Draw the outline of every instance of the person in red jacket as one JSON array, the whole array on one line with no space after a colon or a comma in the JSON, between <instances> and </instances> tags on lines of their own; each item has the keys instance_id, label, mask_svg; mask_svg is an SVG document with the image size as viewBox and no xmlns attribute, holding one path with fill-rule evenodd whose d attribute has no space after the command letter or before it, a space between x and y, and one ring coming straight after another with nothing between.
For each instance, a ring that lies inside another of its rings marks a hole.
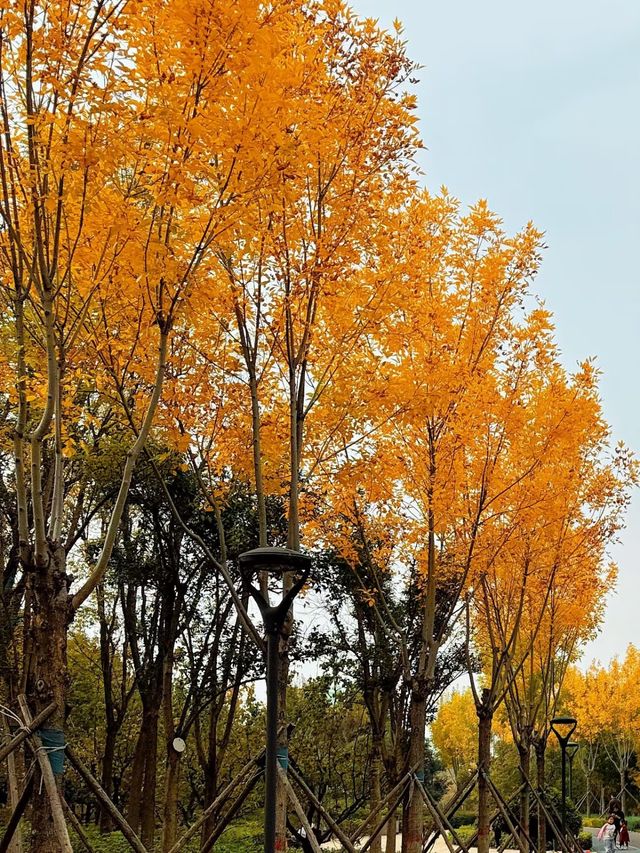
<instances>
[{"instance_id":1,"label":"person in red jacket","mask_svg":"<svg viewBox=\"0 0 640 853\"><path fill-rule=\"evenodd\" d=\"M630 839L628 830L627 821L622 818L619 833L618 841L620 848L628 848Z\"/></svg>"}]
</instances>

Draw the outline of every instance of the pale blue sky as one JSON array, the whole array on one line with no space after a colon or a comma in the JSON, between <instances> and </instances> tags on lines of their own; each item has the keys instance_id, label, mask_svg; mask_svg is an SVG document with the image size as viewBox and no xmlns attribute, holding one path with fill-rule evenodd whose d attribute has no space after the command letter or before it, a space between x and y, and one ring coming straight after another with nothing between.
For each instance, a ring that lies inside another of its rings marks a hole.
<instances>
[{"instance_id":1,"label":"pale blue sky","mask_svg":"<svg viewBox=\"0 0 640 853\"><path fill-rule=\"evenodd\" d=\"M351 0L357 14L377 18L388 28L396 16L404 23L409 55L423 66L418 92L422 134L427 148L421 159L426 185L435 190L442 184L467 204L483 196L513 230L531 219L546 232L547 251L535 287L555 316L558 339L569 369L585 356L596 356L603 375L601 385L605 412L616 436L640 451L640 410L637 379L640 350L640 166L640 0L537 0L536 4L507 0L448 0ZM640 494L635 494L622 540L611 552L621 568L617 592L611 597L601 635L585 649L585 662L596 656L604 662L634 641L639 643L640 599Z\"/></svg>"}]
</instances>

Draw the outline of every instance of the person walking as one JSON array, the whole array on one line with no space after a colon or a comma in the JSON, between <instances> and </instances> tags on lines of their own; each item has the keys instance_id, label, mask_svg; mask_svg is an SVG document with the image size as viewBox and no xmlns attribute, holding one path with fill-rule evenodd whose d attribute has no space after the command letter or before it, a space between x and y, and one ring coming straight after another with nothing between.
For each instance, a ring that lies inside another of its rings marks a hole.
<instances>
[{"instance_id":1,"label":"person walking","mask_svg":"<svg viewBox=\"0 0 640 853\"><path fill-rule=\"evenodd\" d=\"M608 813L614 816L615 834L614 842L617 842L622 822L626 819L620 801L616 798L612 798L609 804Z\"/></svg>"},{"instance_id":2,"label":"person walking","mask_svg":"<svg viewBox=\"0 0 640 853\"><path fill-rule=\"evenodd\" d=\"M610 814L605 824L601 828L598 834L598 839L604 841L604 849L605 853L614 853L615 849L615 842L616 834L615 819L613 814Z\"/></svg>"},{"instance_id":3,"label":"person walking","mask_svg":"<svg viewBox=\"0 0 640 853\"><path fill-rule=\"evenodd\" d=\"M622 819L618 837L618 841L620 848L628 849L630 839L627 822L625 819Z\"/></svg>"}]
</instances>

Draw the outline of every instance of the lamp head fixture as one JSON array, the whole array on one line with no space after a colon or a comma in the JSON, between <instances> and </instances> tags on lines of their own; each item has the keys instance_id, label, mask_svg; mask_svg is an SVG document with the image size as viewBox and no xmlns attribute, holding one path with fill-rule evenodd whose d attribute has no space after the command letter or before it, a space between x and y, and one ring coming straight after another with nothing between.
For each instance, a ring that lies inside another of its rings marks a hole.
<instances>
[{"instance_id":1,"label":"lamp head fixture","mask_svg":"<svg viewBox=\"0 0 640 853\"><path fill-rule=\"evenodd\" d=\"M577 721L575 718L568 716L556 716L550 722L550 727L558 739L559 742L565 749L572 735L575 730L577 725Z\"/></svg>"},{"instance_id":2,"label":"lamp head fixture","mask_svg":"<svg viewBox=\"0 0 640 853\"><path fill-rule=\"evenodd\" d=\"M580 747L579 743L575 741L571 741L567 743L566 748L567 755L568 755L570 760L572 760L578 751Z\"/></svg>"},{"instance_id":3,"label":"lamp head fixture","mask_svg":"<svg viewBox=\"0 0 640 853\"><path fill-rule=\"evenodd\" d=\"M240 554L239 561L241 569L249 573L253 573L266 570L275 574L280 574L290 571L308 571L311 561L310 557L292 549L275 547L260 547Z\"/></svg>"}]
</instances>

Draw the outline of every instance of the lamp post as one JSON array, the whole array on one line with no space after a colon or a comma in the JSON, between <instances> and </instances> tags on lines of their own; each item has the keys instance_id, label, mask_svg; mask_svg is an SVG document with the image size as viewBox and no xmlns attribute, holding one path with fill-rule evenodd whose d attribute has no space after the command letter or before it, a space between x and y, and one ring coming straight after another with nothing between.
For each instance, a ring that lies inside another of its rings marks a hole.
<instances>
[{"instance_id":1,"label":"lamp post","mask_svg":"<svg viewBox=\"0 0 640 853\"><path fill-rule=\"evenodd\" d=\"M557 738L561 747L562 767L562 829L563 835L566 835L566 768L567 746L578 722L572 717L566 716L564 717L555 717L550 722L550 726Z\"/></svg>"},{"instance_id":2,"label":"lamp post","mask_svg":"<svg viewBox=\"0 0 640 853\"><path fill-rule=\"evenodd\" d=\"M569 761L569 799L573 801L573 760L580 747L579 743L575 741L569 741L566 746L566 751Z\"/></svg>"},{"instance_id":3,"label":"lamp post","mask_svg":"<svg viewBox=\"0 0 640 853\"><path fill-rule=\"evenodd\" d=\"M309 577L311 561L308 556L286 548L269 548L261 547L242 553L239 557L240 568L245 588L257 604L262 617L267 641L266 656L266 681L267 703L265 771L264 847L265 853L275 853L276 833L276 806L278 767L278 703L279 677L278 656L280 635L293 600ZM299 575L277 605L272 606L262 593L251 581L252 577L261 571L282 575L293 571Z\"/></svg>"}]
</instances>

